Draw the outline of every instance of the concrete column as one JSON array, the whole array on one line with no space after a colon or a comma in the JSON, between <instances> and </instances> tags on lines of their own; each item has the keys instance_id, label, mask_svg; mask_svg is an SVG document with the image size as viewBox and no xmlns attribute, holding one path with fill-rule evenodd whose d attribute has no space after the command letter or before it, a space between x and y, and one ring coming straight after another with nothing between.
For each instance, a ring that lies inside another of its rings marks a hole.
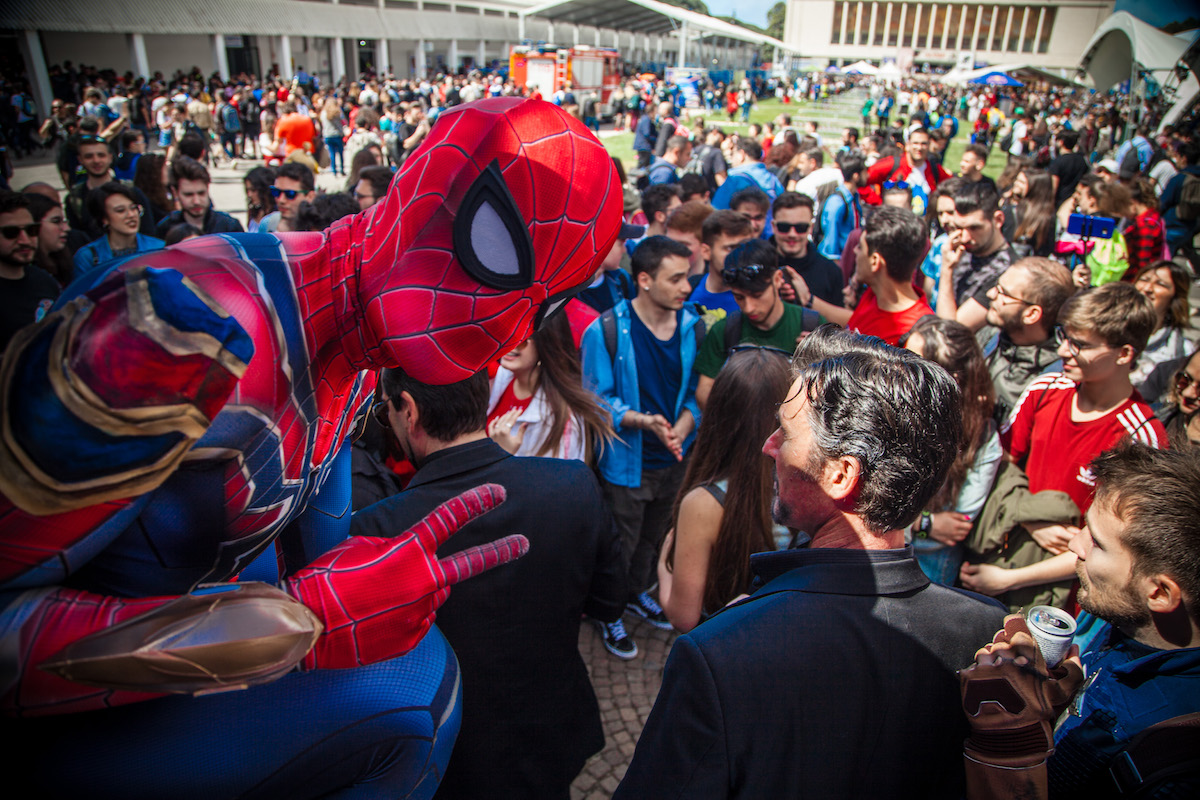
<instances>
[{"instance_id":1,"label":"concrete column","mask_svg":"<svg viewBox=\"0 0 1200 800\"><path fill-rule=\"evenodd\" d=\"M1039 53L1039 44L1042 38L1043 24L1044 24L1046 7L1042 6L1039 10L1038 17L1032 50L1033 53Z\"/></svg>"},{"instance_id":2,"label":"concrete column","mask_svg":"<svg viewBox=\"0 0 1200 800\"><path fill-rule=\"evenodd\" d=\"M211 39L214 56L214 62L222 81L228 82L230 77L228 62L225 43L225 38L223 34L213 34Z\"/></svg>"},{"instance_id":3,"label":"concrete column","mask_svg":"<svg viewBox=\"0 0 1200 800\"><path fill-rule=\"evenodd\" d=\"M580 25L573 25L572 28L573 44L577 46L580 44Z\"/></svg>"},{"instance_id":4,"label":"concrete column","mask_svg":"<svg viewBox=\"0 0 1200 800\"><path fill-rule=\"evenodd\" d=\"M19 40L21 53L29 80L30 87L40 120L49 116L53 96L45 57L38 32L33 30L25 30Z\"/></svg>"},{"instance_id":5,"label":"concrete column","mask_svg":"<svg viewBox=\"0 0 1200 800\"><path fill-rule=\"evenodd\" d=\"M376 66L377 71L380 76L384 76L391 71L389 47L387 38L382 38L377 39Z\"/></svg>"},{"instance_id":6,"label":"concrete column","mask_svg":"<svg viewBox=\"0 0 1200 800\"><path fill-rule=\"evenodd\" d=\"M549 43L554 43L555 39L554 32L554 23L549 21L547 23L547 36L546 41Z\"/></svg>"},{"instance_id":7,"label":"concrete column","mask_svg":"<svg viewBox=\"0 0 1200 800\"><path fill-rule=\"evenodd\" d=\"M968 49L974 54L979 48L980 43L978 42L979 32L982 20L983 8L981 5L978 9L976 14L974 28L971 36L970 45Z\"/></svg>"},{"instance_id":8,"label":"concrete column","mask_svg":"<svg viewBox=\"0 0 1200 800\"><path fill-rule=\"evenodd\" d=\"M919 4L913 4L912 9L914 16L912 48L917 49L917 43L919 39L922 20L922 6Z\"/></svg>"},{"instance_id":9,"label":"concrete column","mask_svg":"<svg viewBox=\"0 0 1200 800\"><path fill-rule=\"evenodd\" d=\"M481 38L478 42L476 62L476 69L484 69L486 59L485 46L487 41Z\"/></svg>"},{"instance_id":10,"label":"concrete column","mask_svg":"<svg viewBox=\"0 0 1200 800\"><path fill-rule=\"evenodd\" d=\"M1007 51L1008 45L1014 13L1014 6L1008 6L1008 12L1006 18L1006 23L1004 29L1003 37L998 48L1001 52Z\"/></svg>"},{"instance_id":11,"label":"concrete column","mask_svg":"<svg viewBox=\"0 0 1200 800\"><path fill-rule=\"evenodd\" d=\"M426 40L420 38L417 42L417 46L415 54L415 70L417 79L422 79L426 78L428 70L426 51Z\"/></svg>"},{"instance_id":12,"label":"concrete column","mask_svg":"<svg viewBox=\"0 0 1200 800\"><path fill-rule=\"evenodd\" d=\"M148 79L151 75L145 43L144 34L138 33L131 34L129 39L131 58L131 63L135 76L144 77Z\"/></svg>"},{"instance_id":13,"label":"concrete column","mask_svg":"<svg viewBox=\"0 0 1200 800\"><path fill-rule=\"evenodd\" d=\"M840 38L841 44L847 44L847 34L849 26L849 19L851 8L851 3L847 2L842 2L843 12L841 20Z\"/></svg>"},{"instance_id":14,"label":"concrete column","mask_svg":"<svg viewBox=\"0 0 1200 800\"><path fill-rule=\"evenodd\" d=\"M888 3L886 7L883 26L883 47L889 47L889 40L893 7L893 3Z\"/></svg>"},{"instance_id":15,"label":"concrete column","mask_svg":"<svg viewBox=\"0 0 1200 800\"><path fill-rule=\"evenodd\" d=\"M457 73L459 65L459 56L457 39L450 39L447 55L447 69L452 74Z\"/></svg>"},{"instance_id":16,"label":"concrete column","mask_svg":"<svg viewBox=\"0 0 1200 800\"><path fill-rule=\"evenodd\" d=\"M969 49L967 47L965 23L966 19L965 7L960 6L959 15L959 25L957 39L957 50L963 50Z\"/></svg>"},{"instance_id":17,"label":"concrete column","mask_svg":"<svg viewBox=\"0 0 1200 800\"><path fill-rule=\"evenodd\" d=\"M526 17L523 12L518 14L517 21L518 19L518 39L522 41L526 40Z\"/></svg>"},{"instance_id":18,"label":"concrete column","mask_svg":"<svg viewBox=\"0 0 1200 800\"><path fill-rule=\"evenodd\" d=\"M871 47L874 43L874 35L876 28L878 12L878 2L870 2L870 12L868 28L868 34L866 44Z\"/></svg>"},{"instance_id":19,"label":"concrete column","mask_svg":"<svg viewBox=\"0 0 1200 800\"><path fill-rule=\"evenodd\" d=\"M688 38L688 25L686 20L681 20L678 31L679 45L679 50L677 56L677 65L680 69L686 66L686 58Z\"/></svg>"},{"instance_id":20,"label":"concrete column","mask_svg":"<svg viewBox=\"0 0 1200 800\"><path fill-rule=\"evenodd\" d=\"M951 16L952 16L950 8L946 7L942 35L942 49L948 49L949 35Z\"/></svg>"},{"instance_id":21,"label":"concrete column","mask_svg":"<svg viewBox=\"0 0 1200 800\"><path fill-rule=\"evenodd\" d=\"M331 58L331 65L332 79L335 84L339 83L346 75L345 68L346 63L344 42L341 37L336 37L332 39Z\"/></svg>"},{"instance_id":22,"label":"concrete column","mask_svg":"<svg viewBox=\"0 0 1200 800\"><path fill-rule=\"evenodd\" d=\"M1021 52L1023 48L1023 43L1025 32L1027 28L1030 7L1026 6L1023 12L1018 33L1018 37L1016 45L1016 51Z\"/></svg>"},{"instance_id":23,"label":"concrete column","mask_svg":"<svg viewBox=\"0 0 1200 800\"><path fill-rule=\"evenodd\" d=\"M904 39L905 25L909 4L900 2L899 7L900 18L899 16L898 31L897 48L902 47Z\"/></svg>"},{"instance_id":24,"label":"concrete column","mask_svg":"<svg viewBox=\"0 0 1200 800\"><path fill-rule=\"evenodd\" d=\"M289 79L294 75L294 70L292 62L292 53L289 35L282 35L280 38L280 58L279 67L282 78Z\"/></svg>"},{"instance_id":25,"label":"concrete column","mask_svg":"<svg viewBox=\"0 0 1200 800\"><path fill-rule=\"evenodd\" d=\"M596 27L592 30L594 31L593 42L594 46L599 47L601 44L601 31L599 27Z\"/></svg>"}]
</instances>

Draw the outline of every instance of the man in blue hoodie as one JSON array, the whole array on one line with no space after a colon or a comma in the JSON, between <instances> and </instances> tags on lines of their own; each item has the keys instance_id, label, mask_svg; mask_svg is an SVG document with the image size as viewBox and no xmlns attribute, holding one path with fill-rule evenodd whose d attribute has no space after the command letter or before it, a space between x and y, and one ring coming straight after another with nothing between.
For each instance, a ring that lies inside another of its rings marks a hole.
<instances>
[{"instance_id":1,"label":"man in blue hoodie","mask_svg":"<svg viewBox=\"0 0 1200 800\"><path fill-rule=\"evenodd\" d=\"M775 175L762 162L762 149L760 144L752 138L743 137L738 140L732 155L732 168L728 170L727 178L712 198L712 204L715 209L727 209L732 207L731 202L734 195L741 190L750 187L757 187L767 194L771 202L785 189ZM771 217L768 215L762 235L766 238L772 235Z\"/></svg>"}]
</instances>

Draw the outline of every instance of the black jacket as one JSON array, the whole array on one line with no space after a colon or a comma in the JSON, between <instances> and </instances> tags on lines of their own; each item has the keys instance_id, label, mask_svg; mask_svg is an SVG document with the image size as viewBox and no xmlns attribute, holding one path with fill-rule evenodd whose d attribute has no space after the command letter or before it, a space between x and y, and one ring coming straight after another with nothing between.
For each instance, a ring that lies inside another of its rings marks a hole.
<instances>
[{"instance_id":1,"label":"black jacket","mask_svg":"<svg viewBox=\"0 0 1200 800\"><path fill-rule=\"evenodd\" d=\"M563 797L588 757L603 748L604 740L597 701L577 646L582 614L610 622L622 614L626 592L619 541L593 472L581 461L511 456L488 438L436 452L420 467L404 492L356 513L351 528L355 535L397 536L443 502L482 483L498 483L508 491L505 503L467 525L437 551L440 557L514 533L524 534L531 544L527 556L455 586L435 620L455 650L463 677L463 716L459 737L437 797Z\"/></svg>"},{"instance_id":2,"label":"black jacket","mask_svg":"<svg viewBox=\"0 0 1200 800\"><path fill-rule=\"evenodd\" d=\"M202 230L203 234L224 233L237 233L245 231L242 224L229 214L215 210L210 207L206 213ZM174 226L185 222L182 210L176 210L160 221L157 226L157 231L154 235L161 239L165 239L168 231Z\"/></svg>"}]
</instances>

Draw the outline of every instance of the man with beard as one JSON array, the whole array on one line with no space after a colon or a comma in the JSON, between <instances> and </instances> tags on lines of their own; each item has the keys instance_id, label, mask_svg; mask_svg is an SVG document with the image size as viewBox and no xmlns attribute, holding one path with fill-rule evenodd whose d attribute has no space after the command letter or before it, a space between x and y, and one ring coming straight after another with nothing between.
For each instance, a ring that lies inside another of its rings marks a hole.
<instances>
[{"instance_id":1,"label":"man with beard","mask_svg":"<svg viewBox=\"0 0 1200 800\"><path fill-rule=\"evenodd\" d=\"M15 333L20 329L42 318L59 295L59 287L53 277L32 263L36 254L39 223L35 223L30 208L30 201L19 193L0 190L0 354L4 351Z\"/></svg>"},{"instance_id":2,"label":"man with beard","mask_svg":"<svg viewBox=\"0 0 1200 800\"><path fill-rule=\"evenodd\" d=\"M957 321L976 331L984 325L989 304L988 293L998 278L1017 259L1017 255L1005 239L1001 230L1005 214L999 209L999 198L994 189L983 183L965 184L955 196L955 211L949 227L950 238L943 251L937 306L938 316Z\"/></svg>"},{"instance_id":3,"label":"man with beard","mask_svg":"<svg viewBox=\"0 0 1200 800\"><path fill-rule=\"evenodd\" d=\"M989 304L985 322L999 330L983 350L996 393L995 418L999 424L1007 419L1017 400L1032 380L1060 363L1054 330L1059 309L1074 291L1069 270L1054 260L1035 256L1022 259L1009 268L988 291Z\"/></svg>"},{"instance_id":4,"label":"man with beard","mask_svg":"<svg viewBox=\"0 0 1200 800\"><path fill-rule=\"evenodd\" d=\"M1190 742L1165 724L1177 716L1200 712L1200 572L1195 568L1200 559L1200 449L1158 450L1141 443L1128 442L1097 457L1089 467L1097 485L1084 528L1069 542L1080 586L1077 598L1082 609L1075 641L1083 647L1082 661L1073 653L1056 669L1048 669L1022 618L1010 617L1001 633L977 654L976 664L962 673L965 710L976 733L967 741L964 754L971 800L1018 797L1063 799L1120 796L1149 797L1169 783L1172 797L1196 796L1200 786L1193 732Z\"/></svg>"},{"instance_id":5,"label":"man with beard","mask_svg":"<svg viewBox=\"0 0 1200 800\"><path fill-rule=\"evenodd\" d=\"M80 246L103 236L107 233L102 227L99 220L94 219L88 208L87 197L90 192L115 179L112 169L113 155L106 141L99 136L85 135L79 137L77 146L78 160L86 172L86 178L71 186L63 203L72 231L73 243L69 244L73 253ZM153 237L156 233L153 215L148 213L141 218L138 232ZM138 203L144 210L152 207L150 200L137 188L127 181L122 181L134 192Z\"/></svg>"}]
</instances>

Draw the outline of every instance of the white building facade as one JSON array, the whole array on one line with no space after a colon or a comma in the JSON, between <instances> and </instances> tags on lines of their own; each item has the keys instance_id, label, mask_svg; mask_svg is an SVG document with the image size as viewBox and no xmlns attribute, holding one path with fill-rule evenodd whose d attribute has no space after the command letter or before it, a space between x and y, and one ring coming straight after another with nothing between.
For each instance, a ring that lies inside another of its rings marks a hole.
<instances>
[{"instance_id":1,"label":"white building facade","mask_svg":"<svg viewBox=\"0 0 1200 800\"><path fill-rule=\"evenodd\" d=\"M788 0L783 41L806 59L841 65L862 59L878 63L888 58L901 65L952 65L969 59L976 65L1023 63L1047 69L1074 69L1089 38L1113 11L1112 0L1045 0L1041 2L920 2L916 0Z\"/></svg>"}]
</instances>

